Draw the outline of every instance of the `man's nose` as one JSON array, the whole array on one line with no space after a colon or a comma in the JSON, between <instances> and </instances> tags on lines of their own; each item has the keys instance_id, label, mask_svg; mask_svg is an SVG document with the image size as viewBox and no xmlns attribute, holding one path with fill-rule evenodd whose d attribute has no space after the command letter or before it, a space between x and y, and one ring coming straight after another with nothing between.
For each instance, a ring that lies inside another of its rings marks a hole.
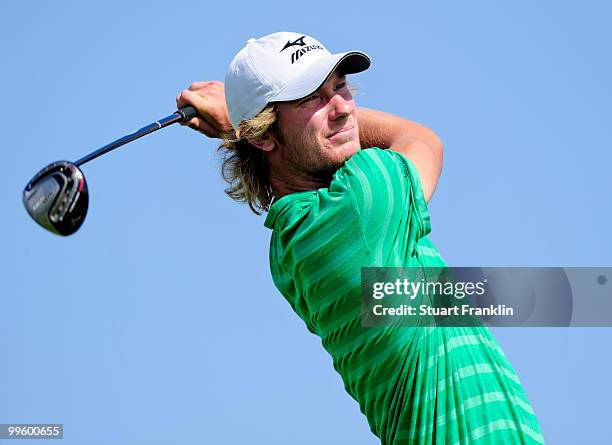
<instances>
[{"instance_id":1,"label":"man's nose","mask_svg":"<svg viewBox=\"0 0 612 445\"><path fill-rule=\"evenodd\" d=\"M330 100L329 104L331 108L330 113L330 119L335 120L350 115L354 111L355 105L354 101L350 98L346 98L339 94L334 94Z\"/></svg>"}]
</instances>

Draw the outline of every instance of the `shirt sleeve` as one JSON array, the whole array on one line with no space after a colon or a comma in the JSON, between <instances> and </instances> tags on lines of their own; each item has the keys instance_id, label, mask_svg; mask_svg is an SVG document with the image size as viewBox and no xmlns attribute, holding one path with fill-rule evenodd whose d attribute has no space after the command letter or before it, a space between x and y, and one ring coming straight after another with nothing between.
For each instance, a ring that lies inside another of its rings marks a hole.
<instances>
[{"instance_id":1,"label":"shirt sleeve","mask_svg":"<svg viewBox=\"0 0 612 445\"><path fill-rule=\"evenodd\" d=\"M379 256L384 265L392 250L402 249L411 255L418 240L430 232L430 219L418 172L413 163L404 155L395 151L376 148L363 149L349 159L336 175L330 186L330 192L335 188L347 190L351 199L363 243L368 254Z\"/></svg>"}]
</instances>

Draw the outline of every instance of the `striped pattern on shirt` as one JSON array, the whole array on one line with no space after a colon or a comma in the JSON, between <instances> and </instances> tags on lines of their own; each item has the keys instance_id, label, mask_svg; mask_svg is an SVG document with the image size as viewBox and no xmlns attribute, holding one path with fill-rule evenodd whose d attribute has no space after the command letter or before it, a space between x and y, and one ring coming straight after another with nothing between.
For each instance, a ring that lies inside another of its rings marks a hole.
<instances>
[{"instance_id":1,"label":"striped pattern on shirt","mask_svg":"<svg viewBox=\"0 0 612 445\"><path fill-rule=\"evenodd\" d=\"M361 326L360 273L362 267L446 267L445 262L426 235L431 231L429 214L416 168L404 155L393 151L372 148L359 151L336 172L329 187L287 195L274 203L265 221L265 226L273 230L270 245L270 266L274 283L310 332L320 336L324 347L332 357L334 369L341 375L346 390L359 404L373 433L379 437L383 445L432 444L543 444L544 440L535 414L514 369L486 326L466 327L401 327L369 328Z\"/></svg>"}]
</instances>

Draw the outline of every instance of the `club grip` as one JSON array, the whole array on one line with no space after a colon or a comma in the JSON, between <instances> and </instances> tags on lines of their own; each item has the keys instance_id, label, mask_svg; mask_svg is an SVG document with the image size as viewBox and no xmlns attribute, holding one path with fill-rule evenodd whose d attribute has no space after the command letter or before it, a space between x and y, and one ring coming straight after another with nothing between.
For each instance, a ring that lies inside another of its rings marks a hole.
<instances>
[{"instance_id":1,"label":"club grip","mask_svg":"<svg viewBox=\"0 0 612 445\"><path fill-rule=\"evenodd\" d=\"M197 115L197 112L195 108L191 106L187 106L182 108L177 111L181 116L181 122L185 122L189 120Z\"/></svg>"}]
</instances>

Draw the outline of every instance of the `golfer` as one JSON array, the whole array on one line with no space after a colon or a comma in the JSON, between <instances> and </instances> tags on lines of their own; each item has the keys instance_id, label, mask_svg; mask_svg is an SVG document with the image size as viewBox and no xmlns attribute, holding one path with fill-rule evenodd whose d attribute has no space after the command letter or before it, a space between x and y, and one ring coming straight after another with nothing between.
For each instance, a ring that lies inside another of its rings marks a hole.
<instances>
[{"instance_id":1,"label":"golfer","mask_svg":"<svg viewBox=\"0 0 612 445\"><path fill-rule=\"evenodd\" d=\"M361 322L361 267L443 267L447 265L427 236L431 231L427 203L434 193L442 165L442 143L430 129L393 115L357 107L345 76L363 71L370 67L370 57L359 51L331 54L317 39L301 33L279 32L248 41L230 63L224 82L196 82L177 96L177 106L193 105L199 114L186 125L208 136L223 139L219 150L223 157L222 174L229 185L226 191L231 198L247 203L255 213L267 212L264 225L272 231L269 258L274 284L313 334L319 335L349 393L359 404L373 432L384 444L543 444L544 440L537 419L515 371L487 327L403 327L365 328ZM403 77L395 75L391 88L403 88Z\"/></svg>"}]
</instances>

